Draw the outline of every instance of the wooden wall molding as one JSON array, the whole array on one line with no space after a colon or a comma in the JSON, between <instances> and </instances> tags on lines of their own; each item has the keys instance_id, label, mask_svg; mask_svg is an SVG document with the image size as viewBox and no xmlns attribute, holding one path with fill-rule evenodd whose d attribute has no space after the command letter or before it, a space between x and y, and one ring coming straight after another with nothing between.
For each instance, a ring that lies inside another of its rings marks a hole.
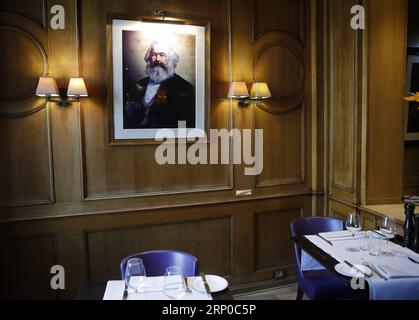
<instances>
[{"instance_id":1,"label":"wooden wall molding","mask_svg":"<svg viewBox=\"0 0 419 320\"><path fill-rule=\"evenodd\" d=\"M280 31L284 31L283 26L273 25L276 23L281 23L281 19L277 18L275 22L271 20L269 21L272 26L266 27L261 30L258 27L258 21L266 21L265 17L261 18L257 16L257 12L259 7L257 3L261 3L260 7L264 9L265 16L270 10L269 6L284 6L284 9L291 4L298 7L298 19L296 23L298 25L298 29L296 32L291 31L291 33L299 39L301 43L305 43L306 35L306 22L305 20L307 12L306 11L307 9L306 0L302 0L282 1L284 2L279 4L277 0L252 0L252 36L253 42L256 42L259 38L263 37L266 33ZM277 7L278 11L281 10Z\"/></svg>"},{"instance_id":2,"label":"wooden wall molding","mask_svg":"<svg viewBox=\"0 0 419 320\"><path fill-rule=\"evenodd\" d=\"M253 227L254 237L253 249L254 247L253 260L253 271L256 273L270 272L276 269L286 268L289 266L293 265L293 258L292 253L287 255L286 253L292 249L292 244L288 241L284 241L291 236L290 223L294 220L305 216L304 205L301 206L291 206L286 208L273 210L261 211L254 212L254 223ZM277 229L276 232L268 232L276 227L282 227L282 229ZM284 261L280 261L285 257L290 257ZM291 217L287 215L291 213Z\"/></svg>"},{"instance_id":3,"label":"wooden wall molding","mask_svg":"<svg viewBox=\"0 0 419 320\"><path fill-rule=\"evenodd\" d=\"M186 251L197 256L200 263L200 270L210 270L230 278L232 277L234 265L232 250L234 244L233 221L233 215L227 215L210 218L186 219L181 221L145 224L123 228L85 231L87 246L90 281L100 281L108 279L110 270L106 271L102 270L104 256L113 256L104 261L120 261L125 257L136 252L146 251L152 245L155 250L174 249ZM204 235L212 237L213 241L201 240L201 250L204 243L209 251L206 253L202 251L197 251L197 245ZM113 269L118 271L115 276L119 275L119 263ZM100 280L100 274L105 274L105 278ZM226 232L229 234L214 234L217 232ZM109 263L105 265L108 269L113 264ZM217 251L217 255L210 254ZM227 243L221 240L228 240ZM220 259L222 255L225 259Z\"/></svg>"},{"instance_id":4,"label":"wooden wall molding","mask_svg":"<svg viewBox=\"0 0 419 320\"><path fill-rule=\"evenodd\" d=\"M361 168L362 162L362 128L364 121L362 115L364 107L364 72L365 68L364 49L364 30L351 30L350 25L352 17L350 13L352 6L356 4L354 0L338 0L333 2L324 1L324 7L323 24L325 31L323 44L325 57L325 110L327 151L326 149L328 194L333 198L337 198L353 204L359 203L362 177Z\"/></svg>"},{"instance_id":5,"label":"wooden wall molding","mask_svg":"<svg viewBox=\"0 0 419 320\"><path fill-rule=\"evenodd\" d=\"M94 90L81 112L81 129L82 161L81 166L83 174L82 193L82 201L97 201L117 199L144 198L160 196L173 196L224 191L230 191L234 188L233 173L233 165L219 166L180 166L176 170L172 170L173 166L159 166L154 160L155 145L116 145L108 144L108 138L103 142L103 134L96 134L101 131L108 136L109 132L109 111L105 112L103 107L109 105L110 93L103 90L109 82L99 78L101 86L95 95ZM223 61L230 59L229 42L229 30L228 19L223 14L229 15L229 11L219 10L216 14L218 19L211 21L211 29L221 29L226 31L227 36L221 32L216 33L212 30L211 41L211 48L218 47L219 50L211 50L211 61L218 61L207 65L211 70L211 120L212 128L222 127L229 128L231 124L231 108L225 98L220 96L220 86L227 82L229 71L223 68ZM99 53L97 46L91 45L91 41L86 40L93 34L103 38L105 44L106 33L100 32L107 24L106 15L111 12L129 13L121 3L120 9L111 6L112 1L107 0L101 8L104 17L97 17L93 20L85 21L82 14L81 22L82 64L100 65L101 61L109 60L109 41L103 48L108 54ZM125 162L134 173L128 176L125 172L129 167L123 169L119 178L116 170L108 170L109 163L117 164ZM86 81L94 82L93 78L98 77L84 67ZM201 9L194 14L196 20L199 16L208 18L208 11ZM92 9L90 5L83 3L81 9L88 12ZM176 17L191 17L190 13L186 11L182 14L177 13ZM226 3L219 1L220 6L230 8ZM109 76L110 68L108 64L105 74ZM88 128L95 125L95 133ZM149 12L144 9L135 12ZM158 188L156 182L161 182ZM93 58L87 60L88 55ZM137 155L132 158L131 153ZM149 170L142 170L147 166ZM96 124L92 125L93 118ZM183 171L185 174L176 174ZM108 181L118 182L112 184ZM196 177L201 177L199 182ZM167 172L165 178L163 172ZM97 147L100 146L100 152Z\"/></svg>"},{"instance_id":6,"label":"wooden wall molding","mask_svg":"<svg viewBox=\"0 0 419 320\"><path fill-rule=\"evenodd\" d=\"M273 97L269 100L258 103L257 106L266 111L275 114L286 114L295 110L301 107L305 98L305 79L306 75L305 71L304 50L302 43L288 32L280 31L268 33L258 39L254 45L254 68L255 80L269 83ZM287 71L283 71L285 67ZM286 80L285 82L280 80Z\"/></svg>"},{"instance_id":7,"label":"wooden wall molding","mask_svg":"<svg viewBox=\"0 0 419 320\"><path fill-rule=\"evenodd\" d=\"M37 138L34 156L40 151L50 153L50 184L42 183L43 190L50 187L51 201L35 206L28 202L18 208L0 208L0 248L5 238L19 239L11 247L17 255L16 270L24 266L25 253L36 246L33 256L41 257L33 267L33 272L49 272L52 263L65 264L69 288L57 298L72 298L88 279L108 279L116 277L118 258L129 251L163 247L165 239L174 239L173 246L184 248L204 257L205 271L227 275L232 286L262 281L275 282L272 271L279 267L286 271L285 281L292 281L294 276L294 259L288 240L289 220L302 215L310 215L314 210L313 199L319 195L311 189L312 157L312 127L316 126L312 116L312 44L315 26L311 20L311 0L219 0L192 2L178 0L161 2L162 9L177 16L208 17L211 22L211 127L248 129L265 128L265 173L257 178L243 176L243 166L207 167L178 167L156 168L153 146L134 145L110 146L109 141L106 78L106 14L110 12L131 13L151 11L156 4L143 0L62 0L67 16L66 31L48 30L48 42L56 44L48 50L50 73L59 80L58 85L64 88L66 79L73 76L84 76L90 97L70 108L58 108L52 104L30 116L3 121L22 121L46 115L52 123L48 146L35 134L43 122L27 129L27 133ZM282 63L290 60L300 73L291 86L278 87L280 93L304 92L305 99L292 110L270 113L255 106L243 109L226 99L229 81L242 79L251 84L253 77L253 62L260 69L265 55L281 56L276 60ZM44 280L35 278L31 283L19 283L15 293L26 285L31 296L38 298L56 298L55 292L33 290L41 287ZM14 144L12 158L16 161L25 161L12 135L5 131L4 141ZM234 191L253 189L253 196L237 197ZM284 235L284 248L268 247L272 241L281 241ZM215 252L223 253L211 261L205 258ZM36 197L37 186L29 185L28 190ZM255 58L255 47L267 45ZM25 15L24 0L16 7ZM32 235L31 244L18 238ZM266 17L265 5L273 8ZM251 30L257 23L256 38ZM53 1L41 2L49 7ZM15 126L26 127L24 122ZM257 22L250 21L253 14ZM255 261L254 252L260 255ZM277 228L269 228L274 222ZM301 72L304 80L301 85Z\"/></svg>"},{"instance_id":8,"label":"wooden wall molding","mask_svg":"<svg viewBox=\"0 0 419 320\"><path fill-rule=\"evenodd\" d=\"M14 207L22 207L38 205L49 205L55 203L55 191L53 157L51 127L51 121L50 108L47 103L45 108L40 109L46 114L42 124L44 126L43 130L45 131L44 135L46 140L44 142L43 156L46 161L43 163L46 175L44 178L47 184L43 186L45 190L38 190L34 191L35 194L40 191L48 195L44 198L34 199L23 199L17 195L12 196L9 201L3 201L4 197L0 197L0 206L9 210ZM20 181L20 183L25 184L27 177L25 173L26 168L22 168L22 172L18 172ZM35 154L27 154L28 157L33 157ZM40 115L40 113L36 111L35 115ZM26 193L26 197L33 196ZM22 118L14 120L21 121ZM25 161L31 161L30 158ZM35 172L31 172L31 174L36 174ZM34 169L39 171L39 168ZM4 185L6 185L4 181Z\"/></svg>"},{"instance_id":9,"label":"wooden wall molding","mask_svg":"<svg viewBox=\"0 0 419 320\"><path fill-rule=\"evenodd\" d=\"M2 87L0 94L0 118L13 118L27 116L36 112L44 108L46 104L44 99L35 96L34 93L37 86L39 77L48 72L48 43L46 31L31 19L12 13L0 12L0 38L3 43L13 44L15 50L7 50L3 49L3 77L8 80ZM16 53L16 50L24 52L21 61Z\"/></svg>"},{"instance_id":10,"label":"wooden wall molding","mask_svg":"<svg viewBox=\"0 0 419 320\"><path fill-rule=\"evenodd\" d=\"M336 108L339 103L339 109L341 104L347 101L336 100L335 70L335 61L343 58L335 50L335 36L336 30L335 26L334 5L329 5L330 15L329 13L330 21L329 27L330 37L330 83L331 87L330 94L330 112L331 120L330 124L331 156L331 184L332 188L336 188L351 193L355 193L355 186L357 170L357 160L356 158L358 145L357 142L357 127L359 130L358 121L358 117L360 84L358 70L360 62L359 57L359 32L352 31L353 35L350 44L352 71L351 77L347 79L351 94L351 102L352 118L349 119L345 118L345 122L351 127L350 134L352 138L349 148L349 152L351 161L351 166L349 170L346 170L345 174L349 174L351 183L347 184L343 182L337 181L335 164L336 154L336 148L335 141L336 135L335 126L337 126L337 130L343 130L344 126L344 122L336 122ZM341 146L343 142L339 141L337 143ZM356 2L350 1L352 5ZM343 87L340 81L339 86ZM348 18L343 21L347 22ZM349 89L345 87L343 90ZM343 31L339 30L340 34ZM337 50L341 49L339 46ZM339 100L341 97L337 97Z\"/></svg>"},{"instance_id":11,"label":"wooden wall molding","mask_svg":"<svg viewBox=\"0 0 419 320\"><path fill-rule=\"evenodd\" d=\"M259 175L254 178L255 184L255 188L260 189L260 188L275 187L291 185L300 185L306 182L306 143L305 135L306 129L305 112L306 112L304 104L302 104L301 108L294 110L295 113L300 113L301 120L300 121L300 138L299 136L300 144L300 150L301 154L300 159L300 176L281 178L272 178L267 181L263 181ZM257 113L255 108L254 118L255 120L255 128L263 128L259 122L258 111ZM280 117L282 115L275 115L276 117Z\"/></svg>"}]
</instances>

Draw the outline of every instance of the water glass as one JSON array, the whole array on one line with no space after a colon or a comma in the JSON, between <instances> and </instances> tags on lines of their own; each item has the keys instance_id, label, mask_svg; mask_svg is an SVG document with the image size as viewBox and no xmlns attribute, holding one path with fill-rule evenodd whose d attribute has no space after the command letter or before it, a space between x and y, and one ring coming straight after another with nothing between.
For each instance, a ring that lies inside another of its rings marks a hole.
<instances>
[{"instance_id":1,"label":"water glass","mask_svg":"<svg viewBox=\"0 0 419 320\"><path fill-rule=\"evenodd\" d=\"M380 235L373 233L369 238L369 254L373 256L377 256L381 255L381 249L385 241L385 238L380 236Z\"/></svg>"},{"instance_id":2,"label":"water glass","mask_svg":"<svg viewBox=\"0 0 419 320\"><path fill-rule=\"evenodd\" d=\"M359 237L359 239L360 249L363 251L369 251L370 240L369 239L371 235L371 231L362 231L358 233Z\"/></svg>"},{"instance_id":3,"label":"water glass","mask_svg":"<svg viewBox=\"0 0 419 320\"><path fill-rule=\"evenodd\" d=\"M128 289L132 289L133 293L138 293L142 292L146 282L146 273L143 261L139 258L133 258L128 260L126 267L125 276L125 282Z\"/></svg>"},{"instance_id":4,"label":"water glass","mask_svg":"<svg viewBox=\"0 0 419 320\"><path fill-rule=\"evenodd\" d=\"M164 291L167 296L171 299L177 300L181 298L185 294L186 290L186 286L182 272L180 268L176 266L170 266L165 270L164 283Z\"/></svg>"}]
</instances>

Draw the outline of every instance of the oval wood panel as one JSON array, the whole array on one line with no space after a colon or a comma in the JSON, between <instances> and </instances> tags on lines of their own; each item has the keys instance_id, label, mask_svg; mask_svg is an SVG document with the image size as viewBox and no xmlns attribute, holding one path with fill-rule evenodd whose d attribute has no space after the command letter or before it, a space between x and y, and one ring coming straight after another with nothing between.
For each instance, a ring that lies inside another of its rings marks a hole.
<instances>
[{"instance_id":1,"label":"oval wood panel","mask_svg":"<svg viewBox=\"0 0 419 320\"><path fill-rule=\"evenodd\" d=\"M47 73L48 65L46 50L47 44L45 31L41 27L31 20L21 16L7 13L0 13L0 43L5 44L0 53L0 59L2 62L0 69L2 76L5 80L3 84L0 88L0 117L12 117L10 118L25 116L36 112L45 107L45 100L35 96L36 87L40 76Z\"/></svg>"},{"instance_id":2,"label":"oval wood panel","mask_svg":"<svg viewBox=\"0 0 419 320\"><path fill-rule=\"evenodd\" d=\"M267 34L263 36L255 42L254 49L255 77L257 81L267 82L270 88L273 97L258 104L260 108L268 112L279 114L287 113L301 107L305 96L304 91L305 73L304 49L300 40L287 32L275 31Z\"/></svg>"},{"instance_id":3,"label":"oval wood panel","mask_svg":"<svg viewBox=\"0 0 419 320\"><path fill-rule=\"evenodd\" d=\"M0 69L1 74L7 79L0 88L0 99L3 101L17 101L25 99L33 95L36 88L39 77L44 73L46 65L45 55L41 46L28 34L18 29L6 27L0 27L0 37L1 43L7 43L7 50L0 50L0 58L2 62ZM19 57L19 63L16 63L16 57ZM32 63L35 61L41 63Z\"/></svg>"}]
</instances>

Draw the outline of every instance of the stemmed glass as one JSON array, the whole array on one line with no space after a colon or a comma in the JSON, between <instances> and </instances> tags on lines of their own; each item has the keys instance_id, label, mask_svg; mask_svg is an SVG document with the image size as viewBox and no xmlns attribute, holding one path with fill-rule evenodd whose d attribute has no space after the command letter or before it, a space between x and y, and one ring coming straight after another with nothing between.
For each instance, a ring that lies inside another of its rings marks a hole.
<instances>
[{"instance_id":1,"label":"stemmed glass","mask_svg":"<svg viewBox=\"0 0 419 320\"><path fill-rule=\"evenodd\" d=\"M385 236L386 240L386 250L382 250L382 254L386 256L390 256L394 255L392 251L389 247L389 240L395 237L397 233L397 227L394 218L386 216L380 220L379 226L379 230L381 234Z\"/></svg>"},{"instance_id":2,"label":"stemmed glass","mask_svg":"<svg viewBox=\"0 0 419 320\"><path fill-rule=\"evenodd\" d=\"M181 298L185 294L186 290L186 286L181 269L176 266L170 266L165 269L164 284L164 292L169 298L177 300Z\"/></svg>"},{"instance_id":3,"label":"stemmed glass","mask_svg":"<svg viewBox=\"0 0 419 320\"><path fill-rule=\"evenodd\" d=\"M142 259L138 258L133 258L128 260L125 273L125 282L128 288L132 289L136 294L142 292L142 290L145 286L146 280L146 271Z\"/></svg>"},{"instance_id":4,"label":"stemmed glass","mask_svg":"<svg viewBox=\"0 0 419 320\"><path fill-rule=\"evenodd\" d=\"M350 212L348 215L346 222L346 227L348 231L352 233L353 237L354 239L356 235L362 228L361 225L361 219L359 213L355 212ZM349 247L345 250L352 252L359 252L361 248L357 247Z\"/></svg>"}]
</instances>

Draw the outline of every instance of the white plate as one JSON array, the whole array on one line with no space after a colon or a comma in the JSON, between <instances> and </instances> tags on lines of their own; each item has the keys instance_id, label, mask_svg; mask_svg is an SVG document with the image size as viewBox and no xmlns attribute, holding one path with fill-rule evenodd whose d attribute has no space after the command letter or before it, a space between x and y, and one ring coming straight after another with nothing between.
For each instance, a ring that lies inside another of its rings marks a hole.
<instances>
[{"instance_id":1,"label":"white plate","mask_svg":"<svg viewBox=\"0 0 419 320\"><path fill-rule=\"evenodd\" d=\"M357 277L359 278L364 277L364 274L351 267L345 263L340 263L336 265L335 265L334 269L339 273L348 277ZM372 275L372 270L367 267L363 265L357 264L353 265L358 269L362 271L368 276Z\"/></svg>"},{"instance_id":2,"label":"white plate","mask_svg":"<svg viewBox=\"0 0 419 320\"><path fill-rule=\"evenodd\" d=\"M205 275L206 279L210 288L211 293L214 293L222 291L228 288L228 281L223 278L219 276L213 275ZM192 285L193 289L194 289L201 292L206 293L202 278L201 277L197 277L192 281Z\"/></svg>"}]
</instances>

